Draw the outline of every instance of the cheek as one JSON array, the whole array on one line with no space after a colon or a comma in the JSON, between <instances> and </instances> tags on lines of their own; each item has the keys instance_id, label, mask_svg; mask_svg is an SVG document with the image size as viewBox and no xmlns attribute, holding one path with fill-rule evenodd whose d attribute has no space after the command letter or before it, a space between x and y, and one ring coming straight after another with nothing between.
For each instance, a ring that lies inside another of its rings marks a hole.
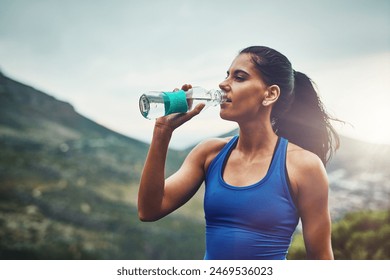
<instances>
[{"instance_id":1,"label":"cheek","mask_svg":"<svg viewBox=\"0 0 390 280\"><path fill-rule=\"evenodd\" d=\"M264 91L261 86L255 83L251 83L247 82L249 83L244 83L240 85L236 89L236 94L233 94L233 97L235 97L241 101L243 102L247 102L253 104L261 101Z\"/></svg>"},{"instance_id":2,"label":"cheek","mask_svg":"<svg viewBox=\"0 0 390 280\"><path fill-rule=\"evenodd\" d=\"M242 95L240 99L237 100L237 102L233 102L233 106L235 110L242 111L258 111L259 108L261 103L261 99L258 92L252 91L254 92L247 91L245 95Z\"/></svg>"},{"instance_id":3,"label":"cheek","mask_svg":"<svg viewBox=\"0 0 390 280\"><path fill-rule=\"evenodd\" d=\"M253 98L247 98L246 100L242 100L221 106L220 115L221 119L236 121L248 119L252 119L257 118L258 114L261 109L263 107L259 105L259 101L257 99Z\"/></svg>"},{"instance_id":4,"label":"cheek","mask_svg":"<svg viewBox=\"0 0 390 280\"><path fill-rule=\"evenodd\" d=\"M262 96L263 89L257 85L240 84L235 86L232 90L233 92L232 103L221 106L220 115L222 119L231 120L238 120L243 118L248 119L255 118L263 108L262 104L261 106L262 100L261 96Z\"/></svg>"}]
</instances>

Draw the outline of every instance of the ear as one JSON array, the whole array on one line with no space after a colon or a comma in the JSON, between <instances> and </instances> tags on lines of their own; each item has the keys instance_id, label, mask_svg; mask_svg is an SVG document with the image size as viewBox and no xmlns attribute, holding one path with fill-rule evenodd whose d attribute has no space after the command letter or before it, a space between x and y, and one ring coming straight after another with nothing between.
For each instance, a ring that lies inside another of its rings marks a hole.
<instances>
[{"instance_id":1,"label":"ear","mask_svg":"<svg viewBox=\"0 0 390 280\"><path fill-rule=\"evenodd\" d=\"M264 98L262 102L263 106L268 106L276 102L278 99L280 95L280 90L279 86L275 85L270 85L265 92L265 94Z\"/></svg>"}]
</instances>

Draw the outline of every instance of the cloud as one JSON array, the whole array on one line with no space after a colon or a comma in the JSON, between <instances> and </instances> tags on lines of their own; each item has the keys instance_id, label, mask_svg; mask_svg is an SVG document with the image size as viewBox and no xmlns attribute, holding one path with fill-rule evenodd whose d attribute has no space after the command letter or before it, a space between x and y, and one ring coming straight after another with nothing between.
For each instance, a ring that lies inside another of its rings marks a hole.
<instances>
[{"instance_id":1,"label":"cloud","mask_svg":"<svg viewBox=\"0 0 390 280\"><path fill-rule=\"evenodd\" d=\"M333 76L329 73L343 69L343 62L351 63L372 54L383 53L390 50L389 41L389 1L377 1L369 6L366 1L301 1L254 1L250 0L234 1L178 0L158 1L129 1L123 0L105 1L11 1L0 0L0 66L5 74L36 87L73 104L80 113L129 135L147 139L143 119L128 125L125 120L138 120L137 98L143 91L155 89L168 90L187 82L210 88L217 87L234 57L240 49L250 45L268 45L287 55L296 69L320 77L332 100L339 97L332 88L338 78L344 76L345 71ZM352 100L357 91L350 91L353 87L353 75L347 75L350 86L344 88ZM363 80L363 76L353 72L361 65L351 66L350 71ZM204 127L199 115L199 122L194 122L192 126ZM217 123L217 128L223 130L223 125Z\"/></svg>"}]
</instances>

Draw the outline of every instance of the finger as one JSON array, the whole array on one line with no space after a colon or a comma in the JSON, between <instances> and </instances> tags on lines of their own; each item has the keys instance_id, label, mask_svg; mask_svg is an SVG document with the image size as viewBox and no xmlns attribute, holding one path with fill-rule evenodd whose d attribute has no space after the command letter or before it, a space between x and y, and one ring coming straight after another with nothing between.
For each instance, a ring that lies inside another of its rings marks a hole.
<instances>
[{"instance_id":1,"label":"finger","mask_svg":"<svg viewBox=\"0 0 390 280\"><path fill-rule=\"evenodd\" d=\"M190 117L191 118L197 115L204 109L205 105L204 103L201 103L197 105L194 109L187 113L188 117L189 115Z\"/></svg>"},{"instance_id":2,"label":"finger","mask_svg":"<svg viewBox=\"0 0 390 280\"><path fill-rule=\"evenodd\" d=\"M192 85L190 84L185 84L182 86L182 90L186 91L190 89L191 87L192 89Z\"/></svg>"},{"instance_id":3,"label":"finger","mask_svg":"<svg viewBox=\"0 0 390 280\"><path fill-rule=\"evenodd\" d=\"M198 104L194 109L186 113L179 113L170 115L171 122L172 121L180 123L179 126L184 123L190 120L195 116L199 114L203 108L204 108L205 104Z\"/></svg>"},{"instance_id":4,"label":"finger","mask_svg":"<svg viewBox=\"0 0 390 280\"><path fill-rule=\"evenodd\" d=\"M194 109L195 110L197 110L199 114L202 110L203 110L206 105L205 103L201 103L197 105Z\"/></svg>"},{"instance_id":5,"label":"finger","mask_svg":"<svg viewBox=\"0 0 390 280\"><path fill-rule=\"evenodd\" d=\"M179 113L173 114L166 116L160 118L162 122L167 121L169 121L168 122L167 126L172 127L172 131L183 124L184 123L190 120L201 112L205 106L205 104L198 104L194 109L186 113Z\"/></svg>"}]
</instances>

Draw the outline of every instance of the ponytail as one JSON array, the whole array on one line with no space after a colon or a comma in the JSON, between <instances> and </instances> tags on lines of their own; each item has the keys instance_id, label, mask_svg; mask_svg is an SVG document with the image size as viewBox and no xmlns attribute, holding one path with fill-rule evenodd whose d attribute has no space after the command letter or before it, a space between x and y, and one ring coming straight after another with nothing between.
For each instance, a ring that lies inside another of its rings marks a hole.
<instances>
[{"instance_id":1,"label":"ponytail","mask_svg":"<svg viewBox=\"0 0 390 280\"><path fill-rule=\"evenodd\" d=\"M242 50L240 54L246 53L251 55L253 64L267 85L278 85L280 89L280 95L271 112L271 123L276 134L285 138L291 142L301 147L318 155L325 166L335 151L339 146L339 139L338 135L330 122L332 119L325 110L323 105L314 87L312 82L305 74L294 71L290 62L287 57L275 50L264 46L252 46Z\"/></svg>"},{"instance_id":2,"label":"ponytail","mask_svg":"<svg viewBox=\"0 0 390 280\"><path fill-rule=\"evenodd\" d=\"M300 72L293 71L294 77L294 85L293 92L294 98L287 112L281 116L273 119L273 128L278 135L287 139L291 142L301 147L318 155L325 166L332 156L335 151L339 146L340 141L337 133L331 124L331 118L326 111L316 91L310 78Z\"/></svg>"}]
</instances>

